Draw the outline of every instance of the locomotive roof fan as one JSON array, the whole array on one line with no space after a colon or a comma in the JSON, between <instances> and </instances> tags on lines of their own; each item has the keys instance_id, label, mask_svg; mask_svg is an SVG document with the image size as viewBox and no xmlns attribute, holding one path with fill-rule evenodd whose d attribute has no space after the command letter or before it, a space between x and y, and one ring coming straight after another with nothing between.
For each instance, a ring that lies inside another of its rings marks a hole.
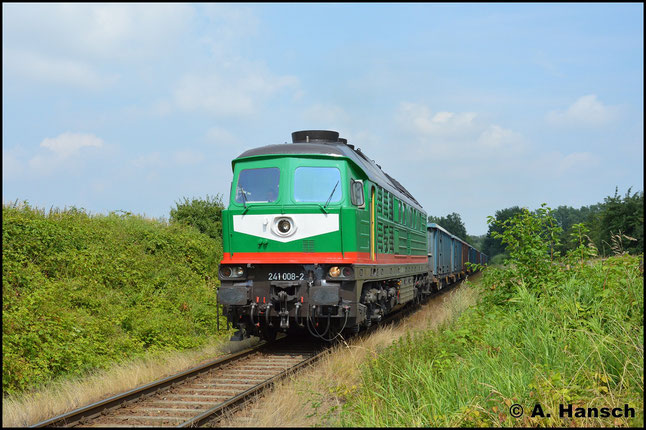
<instances>
[{"instance_id":1,"label":"locomotive roof fan","mask_svg":"<svg viewBox=\"0 0 646 430\"><path fill-rule=\"evenodd\" d=\"M292 143L337 143L341 141L348 141L345 139L339 139L339 133L335 131L323 130L306 130L302 131L297 131L292 133Z\"/></svg>"}]
</instances>

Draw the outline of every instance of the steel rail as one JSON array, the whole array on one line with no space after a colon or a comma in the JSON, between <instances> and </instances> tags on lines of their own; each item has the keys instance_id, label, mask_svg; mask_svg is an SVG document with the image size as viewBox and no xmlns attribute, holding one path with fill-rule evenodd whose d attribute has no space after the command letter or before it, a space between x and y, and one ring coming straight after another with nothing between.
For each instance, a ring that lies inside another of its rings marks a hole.
<instances>
[{"instance_id":1,"label":"steel rail","mask_svg":"<svg viewBox=\"0 0 646 430\"><path fill-rule=\"evenodd\" d=\"M299 363L275 376L220 404L204 412L200 415L178 426L179 427L198 427L223 417L225 413L238 407L259 394L263 391L270 387L276 382L301 369L310 365L321 358L331 350L327 348L317 354Z\"/></svg>"},{"instance_id":2,"label":"steel rail","mask_svg":"<svg viewBox=\"0 0 646 430\"><path fill-rule=\"evenodd\" d=\"M119 407L124 404L157 392L165 388L207 372L266 348L271 343L262 342L258 345L244 350L209 362L191 369L138 387L111 397L57 416L30 426L30 428L51 427L59 427L77 424L95 417L102 414L106 411Z\"/></svg>"}]
</instances>

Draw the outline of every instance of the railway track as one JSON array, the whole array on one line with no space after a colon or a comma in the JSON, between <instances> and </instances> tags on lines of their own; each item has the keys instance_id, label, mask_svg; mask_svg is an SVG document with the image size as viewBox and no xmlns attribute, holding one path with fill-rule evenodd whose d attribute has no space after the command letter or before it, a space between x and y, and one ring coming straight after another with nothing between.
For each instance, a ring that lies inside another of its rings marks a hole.
<instances>
[{"instance_id":1,"label":"railway track","mask_svg":"<svg viewBox=\"0 0 646 430\"><path fill-rule=\"evenodd\" d=\"M236 410L282 378L317 361L328 351L331 344L315 340L310 337L300 338L284 337L272 343L262 342L256 346L120 394L33 425L33 428L50 427L196 427L217 422L222 417ZM373 331L377 327L400 319L414 311L419 306L412 306L389 316L380 323L359 334L363 336ZM453 288L455 284L433 295L439 295Z\"/></svg>"},{"instance_id":2,"label":"railway track","mask_svg":"<svg viewBox=\"0 0 646 430\"><path fill-rule=\"evenodd\" d=\"M225 413L239 406L285 376L314 362L324 354L326 349L321 343L308 340L296 343L283 338L271 343L266 343L149 384L39 423L31 427L195 427L217 419Z\"/></svg>"}]
</instances>

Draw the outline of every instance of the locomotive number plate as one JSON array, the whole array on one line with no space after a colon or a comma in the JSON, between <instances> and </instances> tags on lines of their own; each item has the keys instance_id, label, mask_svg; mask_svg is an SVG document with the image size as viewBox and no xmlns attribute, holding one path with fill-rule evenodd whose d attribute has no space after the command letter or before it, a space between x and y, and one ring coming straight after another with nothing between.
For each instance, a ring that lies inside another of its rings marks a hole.
<instances>
[{"instance_id":1,"label":"locomotive number plate","mask_svg":"<svg viewBox=\"0 0 646 430\"><path fill-rule=\"evenodd\" d=\"M268 273L268 281L289 281L304 280L305 275L303 272L299 273L291 272L277 272L273 273Z\"/></svg>"}]
</instances>

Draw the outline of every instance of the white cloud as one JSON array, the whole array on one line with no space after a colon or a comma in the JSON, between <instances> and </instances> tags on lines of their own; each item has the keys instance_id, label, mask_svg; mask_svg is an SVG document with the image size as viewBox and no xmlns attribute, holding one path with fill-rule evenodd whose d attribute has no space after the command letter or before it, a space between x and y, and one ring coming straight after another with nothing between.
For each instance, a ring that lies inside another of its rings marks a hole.
<instances>
[{"instance_id":1,"label":"white cloud","mask_svg":"<svg viewBox=\"0 0 646 430\"><path fill-rule=\"evenodd\" d=\"M596 155L589 152L577 152L566 154L556 151L538 155L534 160L530 161L528 167L529 171L548 177L566 177L572 180L585 171L589 171L600 165L601 159Z\"/></svg>"},{"instance_id":2,"label":"white cloud","mask_svg":"<svg viewBox=\"0 0 646 430\"><path fill-rule=\"evenodd\" d=\"M222 147L236 147L240 145L241 141L234 135L229 131L221 127L212 127L206 131L206 141L211 144Z\"/></svg>"},{"instance_id":3,"label":"white cloud","mask_svg":"<svg viewBox=\"0 0 646 430\"><path fill-rule=\"evenodd\" d=\"M69 168L78 166L82 155L87 152L87 148L94 148L99 149L105 146L103 140L91 134L66 132L54 138L46 138L40 143L40 147L46 149L40 151L28 161L28 166L33 169L45 173L49 173L55 169L65 167Z\"/></svg>"},{"instance_id":4,"label":"white cloud","mask_svg":"<svg viewBox=\"0 0 646 430\"><path fill-rule=\"evenodd\" d=\"M548 123L560 126L601 126L610 123L616 118L618 113L616 107L607 106L598 100L596 95L592 94L590 95L582 96L569 106L566 110L562 111L557 110L549 112L546 117Z\"/></svg>"},{"instance_id":5,"label":"white cloud","mask_svg":"<svg viewBox=\"0 0 646 430\"><path fill-rule=\"evenodd\" d=\"M14 153L16 151L6 151L3 147L2 156L2 165L3 179L8 178L13 178L17 177L23 173L24 169L24 164L20 160Z\"/></svg>"},{"instance_id":6,"label":"white cloud","mask_svg":"<svg viewBox=\"0 0 646 430\"><path fill-rule=\"evenodd\" d=\"M78 154L82 147L95 147L99 148L103 146L103 140L91 134L65 132L55 138L46 138L41 142L40 146L50 150L60 157L65 158Z\"/></svg>"},{"instance_id":7,"label":"white cloud","mask_svg":"<svg viewBox=\"0 0 646 430\"><path fill-rule=\"evenodd\" d=\"M506 129L498 125L492 124L480 134L477 140L477 144L488 150L500 150L515 151L520 149L524 146L522 135L509 129Z\"/></svg>"},{"instance_id":8,"label":"white cloud","mask_svg":"<svg viewBox=\"0 0 646 430\"><path fill-rule=\"evenodd\" d=\"M551 75L557 77L562 78L566 75L562 72L558 60L554 59L547 55L544 51L540 50L534 54L531 61L537 65L547 73Z\"/></svg>"},{"instance_id":9,"label":"white cloud","mask_svg":"<svg viewBox=\"0 0 646 430\"><path fill-rule=\"evenodd\" d=\"M404 102L400 104L398 115L399 121L408 127L414 132L429 136L440 136L447 137L464 136L474 131L475 127L474 120L477 115L472 112L457 113L447 112L438 112L433 114L427 106L420 104Z\"/></svg>"},{"instance_id":10,"label":"white cloud","mask_svg":"<svg viewBox=\"0 0 646 430\"><path fill-rule=\"evenodd\" d=\"M118 75L102 75L91 65L82 61L59 58L54 58L34 52L10 49L3 52L3 65L8 72L20 77L46 83L52 83L89 89L99 89L114 84L118 79Z\"/></svg>"},{"instance_id":11,"label":"white cloud","mask_svg":"<svg viewBox=\"0 0 646 430\"><path fill-rule=\"evenodd\" d=\"M175 164L183 166L191 165L195 165L201 163L205 159L204 154L200 153L200 152L188 150L178 151L173 154L172 158Z\"/></svg>"},{"instance_id":12,"label":"white cloud","mask_svg":"<svg viewBox=\"0 0 646 430\"><path fill-rule=\"evenodd\" d=\"M219 71L206 74L188 74L181 79L174 92L174 100L179 108L190 111L202 110L214 115L248 115L254 113L265 100L282 90L297 87L298 79L292 76L274 76L257 65L245 65L238 62Z\"/></svg>"},{"instance_id":13,"label":"white cloud","mask_svg":"<svg viewBox=\"0 0 646 430\"><path fill-rule=\"evenodd\" d=\"M167 100L159 100L153 104L150 110L154 115L159 116L166 116L172 113L172 103Z\"/></svg>"},{"instance_id":14,"label":"white cloud","mask_svg":"<svg viewBox=\"0 0 646 430\"><path fill-rule=\"evenodd\" d=\"M217 56L234 53L234 50L241 40L257 34L260 26L260 21L251 8L247 6L208 3L199 5L199 17L205 17L208 21L205 27L208 30L202 36L200 41L210 47L213 54Z\"/></svg>"},{"instance_id":15,"label":"white cloud","mask_svg":"<svg viewBox=\"0 0 646 430\"><path fill-rule=\"evenodd\" d=\"M158 168L165 167L166 163L163 159L162 155L158 152L153 152L151 153L142 155L130 161L130 164L134 167L138 169L151 168Z\"/></svg>"},{"instance_id":16,"label":"white cloud","mask_svg":"<svg viewBox=\"0 0 646 430\"><path fill-rule=\"evenodd\" d=\"M96 3L84 4L58 3L44 4L23 4L3 5L3 15L12 19L3 19L3 32L11 35L14 42L24 46L47 46L47 52L54 56L62 54L98 59L143 59L162 54L188 27L194 11L192 6L178 3L142 4L110 3L106 4Z\"/></svg>"},{"instance_id":17,"label":"white cloud","mask_svg":"<svg viewBox=\"0 0 646 430\"><path fill-rule=\"evenodd\" d=\"M401 103L397 112L396 117L404 136L410 136L410 139L403 139L401 144L407 147L403 152L413 159L476 159L481 160L494 158L522 152L526 146L523 136L519 133L496 124L487 124L474 112L455 113L446 111L432 112L426 105L413 103Z\"/></svg>"}]
</instances>

